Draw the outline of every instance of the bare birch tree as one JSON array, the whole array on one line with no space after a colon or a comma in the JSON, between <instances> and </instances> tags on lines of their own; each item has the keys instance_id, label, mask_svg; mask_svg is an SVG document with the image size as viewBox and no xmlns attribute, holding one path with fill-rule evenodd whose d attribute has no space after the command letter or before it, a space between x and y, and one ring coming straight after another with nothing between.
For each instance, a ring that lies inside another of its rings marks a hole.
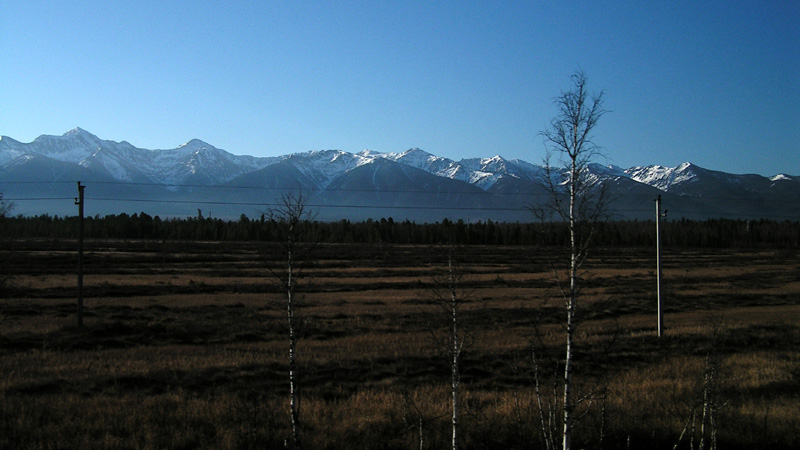
<instances>
[{"instance_id":1,"label":"bare birch tree","mask_svg":"<svg viewBox=\"0 0 800 450\"><path fill-rule=\"evenodd\" d=\"M452 450L458 450L460 419L460 397L461 375L460 369L462 352L469 337L469 330L463 321L461 309L466 300L466 297L460 286L462 274L459 270L455 261L455 247L449 246L447 258L447 272L443 279L434 279L435 287L433 291L435 304L440 308L446 321L447 331L445 337L437 337L434 333L434 339L448 360L450 368L450 380L451 426L452 432L451 446Z\"/></svg>"},{"instance_id":2,"label":"bare birch tree","mask_svg":"<svg viewBox=\"0 0 800 450\"><path fill-rule=\"evenodd\" d=\"M569 234L569 251L565 280L555 271L566 310L565 332L566 336L563 376L562 417L562 450L571 450L576 403L573 392L573 375L574 341L579 298L580 268L585 260L595 224L604 217L606 209L605 195L597 177L592 176L588 170L591 160L599 154L600 148L593 142L592 131L606 111L603 108L603 92L590 96L587 87L587 76L579 71L571 76L572 86L554 99L558 112L546 130L542 132L547 150L545 165L551 201L545 206L547 217L567 224ZM557 167L552 166L555 157Z\"/></svg>"},{"instance_id":3,"label":"bare birch tree","mask_svg":"<svg viewBox=\"0 0 800 450\"><path fill-rule=\"evenodd\" d=\"M269 268L273 275L280 283L286 296L288 335L289 393L290 393L289 408L292 432L292 448L296 450L301 448L301 433L300 428L298 380L297 363L297 343L298 339L297 320L297 303L295 295L297 286L298 264L306 260L308 248L299 248L299 228L303 223L313 220L313 215L308 208L306 198L301 194L289 193L282 196L278 203L270 213L271 219L275 222L277 239L280 243L285 263L281 269ZM298 252L306 253L300 256Z\"/></svg>"}]
</instances>

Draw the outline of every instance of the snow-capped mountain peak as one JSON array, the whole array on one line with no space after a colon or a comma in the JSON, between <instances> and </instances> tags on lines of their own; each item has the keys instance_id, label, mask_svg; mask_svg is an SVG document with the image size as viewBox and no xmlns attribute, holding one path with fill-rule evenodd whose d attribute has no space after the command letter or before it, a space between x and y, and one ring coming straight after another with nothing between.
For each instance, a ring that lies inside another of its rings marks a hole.
<instances>
[{"instance_id":1,"label":"snow-capped mountain peak","mask_svg":"<svg viewBox=\"0 0 800 450\"><path fill-rule=\"evenodd\" d=\"M590 172L599 175L601 175L630 178L629 174L622 168L611 164L607 165L593 163L588 166Z\"/></svg>"},{"instance_id":2,"label":"snow-capped mountain peak","mask_svg":"<svg viewBox=\"0 0 800 450\"><path fill-rule=\"evenodd\" d=\"M690 162L684 162L679 165L675 168L675 172L685 172L690 171L694 168L698 166Z\"/></svg>"},{"instance_id":3,"label":"snow-capped mountain peak","mask_svg":"<svg viewBox=\"0 0 800 450\"><path fill-rule=\"evenodd\" d=\"M315 184L315 189L324 189L338 176L362 165L370 163L381 154L365 150L361 152L354 154L338 150L313 150L303 153L297 153L288 155L282 158L283 162L291 165Z\"/></svg>"},{"instance_id":4,"label":"snow-capped mountain peak","mask_svg":"<svg viewBox=\"0 0 800 450\"><path fill-rule=\"evenodd\" d=\"M383 155L386 159L389 159L407 165L425 170L425 168L439 161L443 161L446 159L434 155L418 148L412 148L401 153L387 153Z\"/></svg>"},{"instance_id":5,"label":"snow-capped mountain peak","mask_svg":"<svg viewBox=\"0 0 800 450\"><path fill-rule=\"evenodd\" d=\"M779 174L770 178L770 181L774 182L779 181L792 181L795 179L785 174Z\"/></svg>"},{"instance_id":6,"label":"snow-capped mountain peak","mask_svg":"<svg viewBox=\"0 0 800 450\"><path fill-rule=\"evenodd\" d=\"M655 187L663 191L667 191L674 186L695 180L698 176L696 172L699 167L689 162L685 162L673 168L657 165L634 167L623 171L632 179L641 183Z\"/></svg>"},{"instance_id":7,"label":"snow-capped mountain peak","mask_svg":"<svg viewBox=\"0 0 800 450\"><path fill-rule=\"evenodd\" d=\"M382 155L382 153L367 149L363 149L363 150L355 154L358 156L366 158L378 157L378 156Z\"/></svg>"},{"instance_id":8,"label":"snow-capped mountain peak","mask_svg":"<svg viewBox=\"0 0 800 450\"><path fill-rule=\"evenodd\" d=\"M43 135L38 137L31 143L26 145L26 150L60 161L77 164L93 154L101 147L102 141L96 136L80 128L75 128L61 136Z\"/></svg>"},{"instance_id":9,"label":"snow-capped mountain peak","mask_svg":"<svg viewBox=\"0 0 800 450\"><path fill-rule=\"evenodd\" d=\"M193 139L177 147L178 150L183 149L188 149L194 151L202 149L218 150L217 148L201 140L197 139Z\"/></svg>"},{"instance_id":10,"label":"snow-capped mountain peak","mask_svg":"<svg viewBox=\"0 0 800 450\"><path fill-rule=\"evenodd\" d=\"M71 137L80 136L92 138L96 140L100 139L98 137L93 134L79 127L75 127L64 134L65 137Z\"/></svg>"},{"instance_id":11,"label":"snow-capped mountain peak","mask_svg":"<svg viewBox=\"0 0 800 450\"><path fill-rule=\"evenodd\" d=\"M97 144L101 142L100 138L93 134L81 128L77 127L60 136L40 136L40 138L49 139L55 138L65 140L78 141L83 142L89 144Z\"/></svg>"}]
</instances>

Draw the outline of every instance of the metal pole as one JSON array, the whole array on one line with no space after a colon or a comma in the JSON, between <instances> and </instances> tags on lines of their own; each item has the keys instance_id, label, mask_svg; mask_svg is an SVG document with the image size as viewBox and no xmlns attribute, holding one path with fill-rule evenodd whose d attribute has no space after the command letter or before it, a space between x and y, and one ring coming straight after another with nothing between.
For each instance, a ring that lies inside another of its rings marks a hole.
<instances>
[{"instance_id":1,"label":"metal pole","mask_svg":"<svg viewBox=\"0 0 800 450\"><path fill-rule=\"evenodd\" d=\"M661 250L661 242L660 221L662 216L661 211L661 195L659 195L656 200L656 233L657 255L657 296L658 330L658 336L662 337L664 330L662 295L662 273Z\"/></svg>"},{"instance_id":2,"label":"metal pole","mask_svg":"<svg viewBox=\"0 0 800 450\"><path fill-rule=\"evenodd\" d=\"M84 226L84 187L79 180L77 183L79 196L76 200L76 204L79 208L79 225L78 248L78 274L77 297L77 323L78 327L83 327L83 248Z\"/></svg>"}]
</instances>

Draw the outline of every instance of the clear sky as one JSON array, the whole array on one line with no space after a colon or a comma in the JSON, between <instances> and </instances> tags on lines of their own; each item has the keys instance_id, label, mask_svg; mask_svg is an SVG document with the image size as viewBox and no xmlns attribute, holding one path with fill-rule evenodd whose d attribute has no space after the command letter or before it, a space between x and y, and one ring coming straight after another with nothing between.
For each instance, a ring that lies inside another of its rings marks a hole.
<instances>
[{"instance_id":1,"label":"clear sky","mask_svg":"<svg viewBox=\"0 0 800 450\"><path fill-rule=\"evenodd\" d=\"M0 26L0 134L28 143L40 134L58 134L79 126L103 138L152 149L173 148L195 137L235 154L266 156L325 149L401 152L414 146L447 158L503 156L540 163L545 153L540 135L554 113L553 98L569 86L570 74L579 69L588 75L590 90L605 90L607 114L598 125L594 140L606 149L607 163L625 167L654 164L674 166L686 161L725 172L800 175L800 2L794 1L449 1L154 1L3 1Z\"/></svg>"}]
</instances>

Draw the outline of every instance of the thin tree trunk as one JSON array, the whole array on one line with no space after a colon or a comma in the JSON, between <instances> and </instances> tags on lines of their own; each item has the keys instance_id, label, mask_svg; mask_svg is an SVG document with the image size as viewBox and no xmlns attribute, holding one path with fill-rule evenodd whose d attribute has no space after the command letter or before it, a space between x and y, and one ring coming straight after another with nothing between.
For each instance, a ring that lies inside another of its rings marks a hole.
<instances>
[{"instance_id":1,"label":"thin tree trunk","mask_svg":"<svg viewBox=\"0 0 800 450\"><path fill-rule=\"evenodd\" d=\"M419 440L419 450L423 450L424 446L423 431L423 419L420 415L418 422Z\"/></svg>"},{"instance_id":2,"label":"thin tree trunk","mask_svg":"<svg viewBox=\"0 0 800 450\"><path fill-rule=\"evenodd\" d=\"M288 240L287 263L287 310L289 333L289 367L290 401L290 413L292 429L293 448L296 450L300 448L300 441L298 403L297 380L296 351L296 342L293 293L293 256L292 252L293 238L291 234L294 231L290 228Z\"/></svg>"},{"instance_id":3,"label":"thin tree trunk","mask_svg":"<svg viewBox=\"0 0 800 450\"><path fill-rule=\"evenodd\" d=\"M459 367L460 345L458 323L458 309L459 301L457 297L456 286L456 282L452 259L452 250L448 261L449 279L451 299L451 343L452 347L451 376L452 410L452 450L458 450L458 442L459 404L458 400L459 394L459 382L460 376Z\"/></svg>"},{"instance_id":4,"label":"thin tree trunk","mask_svg":"<svg viewBox=\"0 0 800 450\"><path fill-rule=\"evenodd\" d=\"M578 245L577 245L575 208L576 198L576 184L580 175L575 158L572 158L571 176L569 197L569 222L571 251L570 256L570 283L569 298L567 299L566 346L564 377L564 396L563 400L564 416L562 450L571 450L571 439L573 418L572 389L572 368L574 331L577 296Z\"/></svg>"},{"instance_id":5,"label":"thin tree trunk","mask_svg":"<svg viewBox=\"0 0 800 450\"><path fill-rule=\"evenodd\" d=\"M575 310L574 297L572 293L567 310L567 325L566 334L567 332L564 377L564 387L563 406L564 410L563 437L562 448L565 450L570 450L571 446L572 420L573 407L572 400L572 368L574 337L574 320Z\"/></svg>"},{"instance_id":6,"label":"thin tree trunk","mask_svg":"<svg viewBox=\"0 0 800 450\"><path fill-rule=\"evenodd\" d=\"M282 196L277 207L270 212L271 218L275 225L278 239L285 254L285 270L270 270L280 283L286 294L286 308L288 331L288 351L289 413L291 424L291 448L296 450L301 448L301 424L299 415L300 403L297 357L297 349L298 335L296 315L297 305L295 295L296 283L295 276L299 274L302 268L301 264L296 265L296 251L303 248L296 248L300 234L302 223L313 220L312 215L306 209L306 201L302 194L293 194L289 193ZM290 446L288 437L285 441L286 448ZM306 255L300 254L301 262Z\"/></svg>"}]
</instances>

